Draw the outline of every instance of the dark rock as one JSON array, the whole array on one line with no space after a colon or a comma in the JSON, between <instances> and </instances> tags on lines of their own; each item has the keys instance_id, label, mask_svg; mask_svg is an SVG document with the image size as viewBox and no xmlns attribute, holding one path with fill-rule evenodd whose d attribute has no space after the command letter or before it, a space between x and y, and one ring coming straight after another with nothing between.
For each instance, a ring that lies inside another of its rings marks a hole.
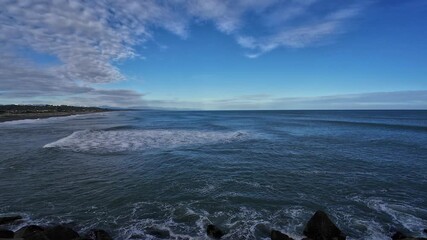
<instances>
[{"instance_id":1,"label":"dark rock","mask_svg":"<svg viewBox=\"0 0 427 240\"><path fill-rule=\"evenodd\" d=\"M54 227L46 229L44 232L46 236L47 236L49 240L72 240L76 238L79 238L79 234L70 228L63 226L59 225Z\"/></svg>"},{"instance_id":2,"label":"dark rock","mask_svg":"<svg viewBox=\"0 0 427 240\"><path fill-rule=\"evenodd\" d=\"M14 222L14 221L22 219L22 217L20 216L9 216L7 217L0 217L0 225L7 224Z\"/></svg>"},{"instance_id":3,"label":"dark rock","mask_svg":"<svg viewBox=\"0 0 427 240\"><path fill-rule=\"evenodd\" d=\"M427 229L425 229L423 230L424 234L427 234Z\"/></svg>"},{"instance_id":4,"label":"dark rock","mask_svg":"<svg viewBox=\"0 0 427 240\"><path fill-rule=\"evenodd\" d=\"M221 230L214 225L210 224L207 227L207 235L212 238L216 239L220 239L224 234Z\"/></svg>"},{"instance_id":5,"label":"dark rock","mask_svg":"<svg viewBox=\"0 0 427 240\"><path fill-rule=\"evenodd\" d=\"M271 230L271 235L270 233L271 240L294 240L288 236L289 235L284 234L279 231L275 230Z\"/></svg>"},{"instance_id":6,"label":"dark rock","mask_svg":"<svg viewBox=\"0 0 427 240\"><path fill-rule=\"evenodd\" d=\"M90 230L86 237L91 240L112 240L111 236L105 231L101 229L94 229Z\"/></svg>"},{"instance_id":7,"label":"dark rock","mask_svg":"<svg viewBox=\"0 0 427 240\"><path fill-rule=\"evenodd\" d=\"M1 229L0 230L0 239L3 238L7 239L8 238L14 238L14 232L9 230Z\"/></svg>"},{"instance_id":8,"label":"dark rock","mask_svg":"<svg viewBox=\"0 0 427 240\"><path fill-rule=\"evenodd\" d=\"M315 213L307 223L303 232L305 236L306 236L314 240L330 240L328 239L345 240L346 237L341 231L329 218L325 212L321 211L316 211Z\"/></svg>"},{"instance_id":9,"label":"dark rock","mask_svg":"<svg viewBox=\"0 0 427 240\"><path fill-rule=\"evenodd\" d=\"M145 229L145 233L146 233L157 238L164 239L168 239L170 238L170 234L168 230L160 229L154 227L150 227Z\"/></svg>"},{"instance_id":10,"label":"dark rock","mask_svg":"<svg viewBox=\"0 0 427 240\"><path fill-rule=\"evenodd\" d=\"M427 238L418 238L409 237L402 239L403 240L427 240Z\"/></svg>"},{"instance_id":11,"label":"dark rock","mask_svg":"<svg viewBox=\"0 0 427 240\"><path fill-rule=\"evenodd\" d=\"M409 237L404 234L398 231L394 233L391 238L394 240L398 240L407 238Z\"/></svg>"},{"instance_id":12,"label":"dark rock","mask_svg":"<svg viewBox=\"0 0 427 240\"><path fill-rule=\"evenodd\" d=\"M23 238L27 240L28 239L47 239L47 238L44 234L44 229L41 227L34 225L29 225L19 229L19 230L15 232L15 238Z\"/></svg>"},{"instance_id":13,"label":"dark rock","mask_svg":"<svg viewBox=\"0 0 427 240\"><path fill-rule=\"evenodd\" d=\"M18 239L31 240L51 240L42 232L38 232L36 233L35 233L31 235L24 238L20 238Z\"/></svg>"},{"instance_id":14,"label":"dark rock","mask_svg":"<svg viewBox=\"0 0 427 240\"><path fill-rule=\"evenodd\" d=\"M421 238L408 236L398 231L394 233L391 238L393 239L391 240L427 240L427 238Z\"/></svg>"}]
</instances>

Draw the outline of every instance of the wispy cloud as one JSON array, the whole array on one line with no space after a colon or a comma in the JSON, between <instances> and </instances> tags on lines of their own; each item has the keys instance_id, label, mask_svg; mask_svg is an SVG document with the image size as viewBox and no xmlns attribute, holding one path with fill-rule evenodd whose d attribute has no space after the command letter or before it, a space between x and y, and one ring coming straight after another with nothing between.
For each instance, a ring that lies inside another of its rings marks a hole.
<instances>
[{"instance_id":1,"label":"wispy cloud","mask_svg":"<svg viewBox=\"0 0 427 240\"><path fill-rule=\"evenodd\" d=\"M96 106L106 105L113 106L138 106L143 104L142 98L143 94L130 90L105 90L93 87L89 84L71 80L60 75L61 70L55 67L44 68L40 69L32 63L23 59L13 56L4 55L0 60L0 99L3 99L2 103L25 103L30 104L40 102L44 103L57 104L97 105Z\"/></svg>"},{"instance_id":2,"label":"wispy cloud","mask_svg":"<svg viewBox=\"0 0 427 240\"><path fill-rule=\"evenodd\" d=\"M246 56L254 58L279 47L301 48L315 43L324 38L342 31L343 24L361 11L361 5L340 4L316 10L316 4L322 4L316 0L289 0L285 1L275 0L238 0L234 1L216 0L174 0L170 1L156 0L99 0L95 1L47 0L22 1L2 0L0 14L0 96L32 98L42 96L62 96L67 95L78 102L83 102L84 96L75 97L74 94L87 94L86 99L93 100L110 99L125 104L136 104L137 100L141 101L142 94L133 91L109 90L116 98L99 89L100 84L123 80L127 78L120 70L117 63L132 58L143 58L143 53L137 51L137 46L154 38L153 29L162 28L173 33L182 38L187 38L192 24L213 23L218 30L236 39L239 45L252 51ZM23 48L58 58L57 63L41 67L32 59L27 59L17 53ZM252 35L252 22L257 22L260 28L266 28L259 35ZM131 101L120 100L123 95L130 96ZM91 99L90 94L96 95Z\"/></svg>"},{"instance_id":3,"label":"wispy cloud","mask_svg":"<svg viewBox=\"0 0 427 240\"><path fill-rule=\"evenodd\" d=\"M303 22L303 23L294 25L284 24L279 27L276 32L266 36L259 36L255 37L237 34L236 41L243 47L253 50L254 52L245 55L250 58L255 58L265 53L273 50L279 47L298 48L303 48L318 43L327 37L341 33L345 31L344 25L348 19L352 18L358 15L362 8L362 5L355 5L341 9L336 10L314 21ZM289 14L284 16L281 21L288 21L293 18L306 14L310 5L311 4L304 4L306 5L295 7Z\"/></svg>"},{"instance_id":4,"label":"wispy cloud","mask_svg":"<svg viewBox=\"0 0 427 240\"><path fill-rule=\"evenodd\" d=\"M107 99L114 99L111 95L100 94L94 87L98 84L123 80L126 78L115 65L119 61L140 56L134 47L152 37L148 26L157 26L162 27L181 36L186 34L185 26L169 7L159 5L156 1L69 1L65 0L51 1L44 0L26 1L4 0L0 12L0 77L1 95L32 98L44 95L51 96L60 96L86 93L88 97L95 94L97 99L103 96ZM29 59L22 59L17 53L19 48L26 48L58 58L59 63L47 68L41 68ZM131 99L142 95L132 91L133 94L126 93ZM121 96L123 92L111 91L116 96ZM88 100L85 104L98 104Z\"/></svg>"}]
</instances>

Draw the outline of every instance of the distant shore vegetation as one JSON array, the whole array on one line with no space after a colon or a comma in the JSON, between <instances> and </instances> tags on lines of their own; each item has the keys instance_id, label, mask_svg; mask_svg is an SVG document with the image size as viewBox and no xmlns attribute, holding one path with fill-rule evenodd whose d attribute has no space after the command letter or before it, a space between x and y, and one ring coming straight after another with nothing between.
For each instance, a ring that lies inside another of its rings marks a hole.
<instances>
[{"instance_id":1,"label":"distant shore vegetation","mask_svg":"<svg viewBox=\"0 0 427 240\"><path fill-rule=\"evenodd\" d=\"M32 119L52 117L59 116L67 116L76 114L80 114L102 112L111 111L111 109L95 107L67 106L69 105L17 105L12 104L8 105L0 105L0 122L6 121L28 119Z\"/></svg>"}]
</instances>

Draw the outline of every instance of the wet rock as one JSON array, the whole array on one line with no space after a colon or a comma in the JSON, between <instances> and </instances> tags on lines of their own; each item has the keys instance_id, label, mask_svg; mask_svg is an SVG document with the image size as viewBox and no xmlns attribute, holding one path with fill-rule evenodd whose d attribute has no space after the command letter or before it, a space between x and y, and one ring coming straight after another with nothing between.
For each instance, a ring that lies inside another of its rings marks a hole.
<instances>
[{"instance_id":1,"label":"wet rock","mask_svg":"<svg viewBox=\"0 0 427 240\"><path fill-rule=\"evenodd\" d=\"M407 236L399 231L398 231L394 233L391 238L393 239L391 240L398 240L408 238Z\"/></svg>"},{"instance_id":2,"label":"wet rock","mask_svg":"<svg viewBox=\"0 0 427 240\"><path fill-rule=\"evenodd\" d=\"M154 227L150 227L145 229L145 233L155 237L157 238L164 239L168 239L170 238L170 234L168 230L160 229Z\"/></svg>"},{"instance_id":3,"label":"wet rock","mask_svg":"<svg viewBox=\"0 0 427 240\"><path fill-rule=\"evenodd\" d=\"M207 227L207 235L212 238L216 239L220 239L224 234L219 228L214 225L210 224Z\"/></svg>"},{"instance_id":4,"label":"wet rock","mask_svg":"<svg viewBox=\"0 0 427 240\"><path fill-rule=\"evenodd\" d=\"M391 236L392 240L427 240L427 238L423 238L408 236L399 231L397 231Z\"/></svg>"},{"instance_id":5,"label":"wet rock","mask_svg":"<svg viewBox=\"0 0 427 240\"><path fill-rule=\"evenodd\" d=\"M79 238L79 234L70 228L63 226L59 225L54 227L46 229L44 232L46 236L47 236L49 240L72 240L76 238Z\"/></svg>"},{"instance_id":6,"label":"wet rock","mask_svg":"<svg viewBox=\"0 0 427 240\"><path fill-rule=\"evenodd\" d=\"M284 234L279 231L275 230L271 230L271 232L270 236L271 240L294 240L288 236L289 235Z\"/></svg>"},{"instance_id":7,"label":"wet rock","mask_svg":"<svg viewBox=\"0 0 427 240\"><path fill-rule=\"evenodd\" d=\"M307 223L303 232L305 236L314 240L344 240L347 238L336 225L331 221L326 213L322 211L316 211L315 213Z\"/></svg>"},{"instance_id":8,"label":"wet rock","mask_svg":"<svg viewBox=\"0 0 427 240\"><path fill-rule=\"evenodd\" d=\"M22 219L22 217L20 216L8 216L6 217L0 217L0 225L7 224L14 222L14 221Z\"/></svg>"},{"instance_id":9,"label":"wet rock","mask_svg":"<svg viewBox=\"0 0 427 240\"><path fill-rule=\"evenodd\" d=\"M36 240L41 239L45 240L49 239L44 235L44 230L42 227L34 225L29 225L19 229L19 230L15 232L15 238L22 238L26 240Z\"/></svg>"},{"instance_id":10,"label":"wet rock","mask_svg":"<svg viewBox=\"0 0 427 240\"><path fill-rule=\"evenodd\" d=\"M409 237L401 239L402 240L426 240L427 238L418 238L412 237Z\"/></svg>"},{"instance_id":11,"label":"wet rock","mask_svg":"<svg viewBox=\"0 0 427 240\"><path fill-rule=\"evenodd\" d=\"M9 230L4 229L0 229L0 239L4 238L5 239L13 238L14 236L14 232Z\"/></svg>"},{"instance_id":12,"label":"wet rock","mask_svg":"<svg viewBox=\"0 0 427 240\"><path fill-rule=\"evenodd\" d=\"M105 231L101 229L94 229L90 230L86 237L91 240L112 240L111 236Z\"/></svg>"}]
</instances>

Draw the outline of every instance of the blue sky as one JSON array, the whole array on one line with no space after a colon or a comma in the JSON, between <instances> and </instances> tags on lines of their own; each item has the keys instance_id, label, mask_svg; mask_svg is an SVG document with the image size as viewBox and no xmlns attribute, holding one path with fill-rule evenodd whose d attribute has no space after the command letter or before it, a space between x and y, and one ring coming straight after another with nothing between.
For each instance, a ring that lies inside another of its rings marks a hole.
<instances>
[{"instance_id":1,"label":"blue sky","mask_svg":"<svg viewBox=\"0 0 427 240\"><path fill-rule=\"evenodd\" d=\"M361 0L357 1L317 0L238 0L234 1L216 0L202 0L82 1L14 1L4 0L0 12L0 103L38 103L130 107L205 109L427 109L427 2L423 0Z\"/></svg>"}]
</instances>

